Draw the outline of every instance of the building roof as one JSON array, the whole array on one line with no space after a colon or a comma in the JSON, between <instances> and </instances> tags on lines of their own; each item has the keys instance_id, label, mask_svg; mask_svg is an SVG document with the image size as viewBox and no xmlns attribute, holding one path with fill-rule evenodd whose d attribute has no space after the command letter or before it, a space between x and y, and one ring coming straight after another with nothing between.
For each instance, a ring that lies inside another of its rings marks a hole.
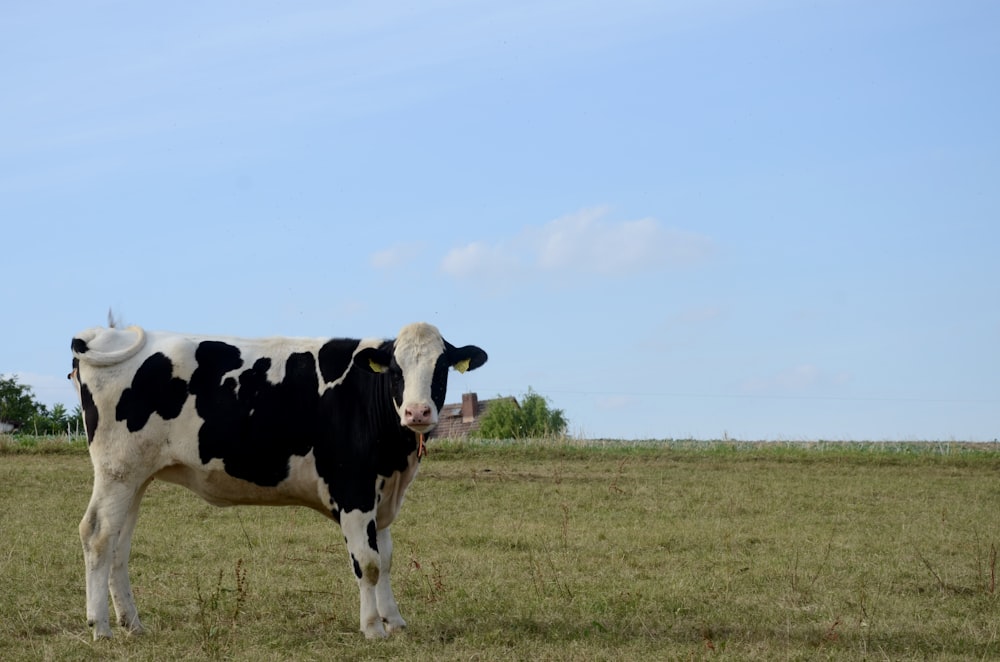
<instances>
[{"instance_id":1,"label":"building roof","mask_svg":"<svg viewBox=\"0 0 1000 662\"><path fill-rule=\"evenodd\" d=\"M519 404L514 396L501 397L485 400L479 400L476 393L464 393L462 402L445 404L440 411L438 424L434 430L428 434L428 439L445 438L460 439L479 429L481 418L488 410L492 404L501 401L511 401L519 408Z\"/></svg>"}]
</instances>

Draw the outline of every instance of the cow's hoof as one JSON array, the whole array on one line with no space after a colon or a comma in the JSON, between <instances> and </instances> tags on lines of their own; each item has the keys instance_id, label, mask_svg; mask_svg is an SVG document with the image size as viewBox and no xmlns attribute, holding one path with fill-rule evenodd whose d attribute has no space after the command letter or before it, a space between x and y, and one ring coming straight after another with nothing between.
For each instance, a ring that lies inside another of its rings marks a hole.
<instances>
[{"instance_id":1,"label":"cow's hoof","mask_svg":"<svg viewBox=\"0 0 1000 662\"><path fill-rule=\"evenodd\" d=\"M88 614L87 623L88 627L92 629L93 640L96 641L103 639L112 639L112 632L109 621L106 617L105 619L90 618Z\"/></svg>"},{"instance_id":2,"label":"cow's hoof","mask_svg":"<svg viewBox=\"0 0 1000 662\"><path fill-rule=\"evenodd\" d=\"M371 640L380 639L385 639L388 635L381 621L375 623L362 628L362 631L367 639Z\"/></svg>"},{"instance_id":3,"label":"cow's hoof","mask_svg":"<svg viewBox=\"0 0 1000 662\"><path fill-rule=\"evenodd\" d=\"M93 640L96 641L112 639L113 635L109 625L102 626L92 625L93 629Z\"/></svg>"},{"instance_id":4,"label":"cow's hoof","mask_svg":"<svg viewBox=\"0 0 1000 662\"><path fill-rule=\"evenodd\" d=\"M119 625L130 635L141 635L145 633L145 629L137 616L130 619L125 617L119 618Z\"/></svg>"},{"instance_id":5,"label":"cow's hoof","mask_svg":"<svg viewBox=\"0 0 1000 662\"><path fill-rule=\"evenodd\" d=\"M405 631L407 624L401 617L398 617L393 619L384 619L384 625L386 630L389 634L393 634Z\"/></svg>"},{"instance_id":6,"label":"cow's hoof","mask_svg":"<svg viewBox=\"0 0 1000 662\"><path fill-rule=\"evenodd\" d=\"M136 622L131 625L125 627L126 630L129 636L141 636L145 634L146 630L144 626L138 622Z\"/></svg>"}]
</instances>

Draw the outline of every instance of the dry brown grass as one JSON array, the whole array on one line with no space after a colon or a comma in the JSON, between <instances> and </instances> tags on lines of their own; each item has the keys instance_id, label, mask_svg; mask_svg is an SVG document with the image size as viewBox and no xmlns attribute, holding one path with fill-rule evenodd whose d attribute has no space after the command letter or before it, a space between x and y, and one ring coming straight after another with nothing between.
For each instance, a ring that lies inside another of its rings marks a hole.
<instances>
[{"instance_id":1,"label":"dry brown grass","mask_svg":"<svg viewBox=\"0 0 1000 662\"><path fill-rule=\"evenodd\" d=\"M92 644L84 620L83 564L76 528L90 494L90 462L80 449L14 454L8 443L0 446L0 654L3 660L232 658L241 660L382 659L393 657L418 660L785 659L990 659L1000 653L996 568L1000 498L1000 454L990 447L825 445L655 444L596 448L577 443L515 444L440 444L433 448L394 528L396 547L394 583L410 631L384 642L367 642L357 630L357 592L339 533L315 513L300 509L257 508L215 509L177 486L155 484L146 497L134 545L131 575L148 635Z\"/></svg>"}]
</instances>

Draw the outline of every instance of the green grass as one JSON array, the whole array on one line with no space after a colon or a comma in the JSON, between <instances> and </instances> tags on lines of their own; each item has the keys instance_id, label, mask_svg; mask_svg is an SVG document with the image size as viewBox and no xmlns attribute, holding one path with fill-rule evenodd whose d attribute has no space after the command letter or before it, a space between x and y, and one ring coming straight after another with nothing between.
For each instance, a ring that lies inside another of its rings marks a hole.
<instances>
[{"instance_id":1,"label":"green grass","mask_svg":"<svg viewBox=\"0 0 1000 662\"><path fill-rule=\"evenodd\" d=\"M179 487L155 483L146 496L133 548L132 579L147 635L92 643L85 623L82 555L76 529L90 494L90 467L84 444L0 437L0 637L0 660L228 658L241 660L342 659L480 660L727 659L733 660L990 659L1000 655L1000 610L996 576L1000 498L1000 448L993 444L893 444L693 442L434 442L395 526L394 586L410 630L386 641L367 642L357 630L358 595L339 530L310 510L272 508L216 509Z\"/></svg>"}]
</instances>

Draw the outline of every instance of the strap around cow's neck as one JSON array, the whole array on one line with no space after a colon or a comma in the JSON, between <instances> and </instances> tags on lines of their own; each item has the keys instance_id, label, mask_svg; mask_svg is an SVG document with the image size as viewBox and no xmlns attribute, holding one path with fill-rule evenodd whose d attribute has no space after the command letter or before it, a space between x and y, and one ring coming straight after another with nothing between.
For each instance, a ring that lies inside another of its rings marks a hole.
<instances>
[{"instance_id":1,"label":"strap around cow's neck","mask_svg":"<svg viewBox=\"0 0 1000 662\"><path fill-rule=\"evenodd\" d=\"M427 455L427 448L425 442L425 435L422 433L418 433L418 450L417 448L418 455L418 459L420 459Z\"/></svg>"}]
</instances>

